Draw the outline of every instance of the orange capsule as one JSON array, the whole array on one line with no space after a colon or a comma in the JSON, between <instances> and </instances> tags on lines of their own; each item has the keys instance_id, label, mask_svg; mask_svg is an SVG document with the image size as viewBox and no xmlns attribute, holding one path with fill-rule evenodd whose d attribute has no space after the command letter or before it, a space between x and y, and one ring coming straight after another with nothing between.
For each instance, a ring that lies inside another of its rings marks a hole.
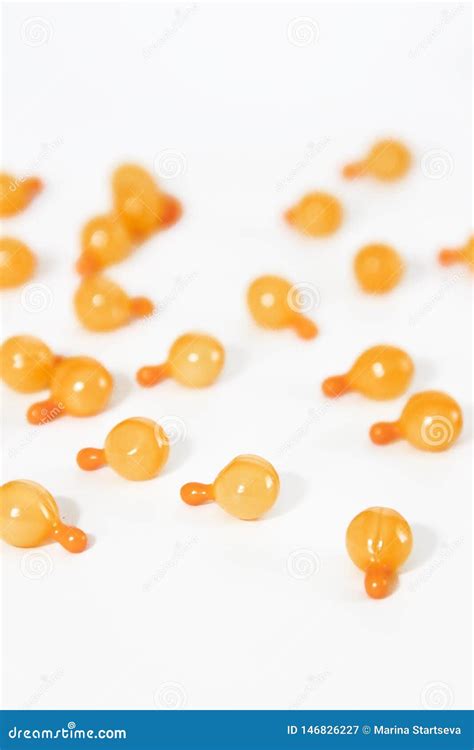
<instances>
[{"instance_id":1,"label":"orange capsule","mask_svg":"<svg viewBox=\"0 0 474 750\"><path fill-rule=\"evenodd\" d=\"M98 469L108 465L121 476L128 480L139 481L152 479L158 475L168 460L169 452L169 439L161 426L150 419L139 417L124 420L115 426L108 434L103 449L91 448L82 449L77 455L77 462L80 468L87 471Z\"/></svg>"},{"instance_id":2,"label":"orange capsule","mask_svg":"<svg viewBox=\"0 0 474 750\"><path fill-rule=\"evenodd\" d=\"M207 502L216 501L228 514L243 520L255 520L259 518L271 508L278 497L280 485L278 474L272 465L263 458L253 455L240 455L232 460L218 475L216 479L212 484L188 483L181 488L181 497L185 503L196 506Z\"/></svg>"},{"instance_id":3,"label":"orange capsule","mask_svg":"<svg viewBox=\"0 0 474 750\"><path fill-rule=\"evenodd\" d=\"M108 214L92 218L83 228L81 236L81 255L76 265L76 270L81 274L88 274L95 273L110 265L120 262L132 252L133 244L129 233L117 214Z\"/></svg>"},{"instance_id":4,"label":"orange capsule","mask_svg":"<svg viewBox=\"0 0 474 750\"><path fill-rule=\"evenodd\" d=\"M368 349L360 355L346 374L334 376L326 379L321 386L325 395L332 398L337 397L351 391L356 391L369 398L377 400L382 400L396 398L406 391L413 376L414 367L412 360L408 354L402 350L388 345L380 345Z\"/></svg>"},{"instance_id":5,"label":"orange capsule","mask_svg":"<svg viewBox=\"0 0 474 750\"><path fill-rule=\"evenodd\" d=\"M153 386L167 378L171 378L183 385L193 388L200 388L209 386L218 378L223 367L225 359L225 352L223 347L217 339L206 334L194 333L187 333L177 339L173 344L169 352L167 361L161 364L144 366L138 370L136 377L139 384L145 387Z\"/></svg>"},{"instance_id":6,"label":"orange capsule","mask_svg":"<svg viewBox=\"0 0 474 750\"><path fill-rule=\"evenodd\" d=\"M444 266L448 266L457 263L464 263L469 265L474 271L474 236L471 236L468 240L465 245L458 248L446 249L441 250L438 257L440 264Z\"/></svg>"},{"instance_id":7,"label":"orange capsule","mask_svg":"<svg viewBox=\"0 0 474 750\"><path fill-rule=\"evenodd\" d=\"M0 351L0 368L1 378L14 390L24 393L29 393L42 390L50 386L54 368L62 358L55 356L44 342L32 336L21 335L9 338L2 345Z\"/></svg>"},{"instance_id":8,"label":"orange capsule","mask_svg":"<svg viewBox=\"0 0 474 750\"><path fill-rule=\"evenodd\" d=\"M312 320L302 314L315 304L311 302L311 293L306 301L301 298L299 285L292 285L284 279L276 276L263 276L254 280L249 287L247 294L247 301L250 312L255 321L261 326L268 329L292 328L301 338L312 339L317 335L318 329Z\"/></svg>"},{"instance_id":9,"label":"orange capsule","mask_svg":"<svg viewBox=\"0 0 474 750\"><path fill-rule=\"evenodd\" d=\"M83 531L75 527L65 525L61 520L56 502L48 491L40 485L32 481L26 480L15 480L7 483L0 487L0 536L7 543L17 547L27 548L40 546L49 540L58 542L69 552L78 553L84 551L87 545L87 536Z\"/></svg>"},{"instance_id":10,"label":"orange capsule","mask_svg":"<svg viewBox=\"0 0 474 750\"><path fill-rule=\"evenodd\" d=\"M85 328L92 331L110 331L128 324L134 317L147 317L153 313L154 307L151 301L144 297L130 298L121 287L103 275L94 274L84 278L74 296L74 304L77 316Z\"/></svg>"},{"instance_id":11,"label":"orange capsule","mask_svg":"<svg viewBox=\"0 0 474 750\"><path fill-rule=\"evenodd\" d=\"M323 237L334 233L340 226L342 222L343 212L341 204L338 199L331 195L323 192L313 192L306 195L293 207L287 210L284 216L288 223L293 226L302 233L314 237Z\"/></svg>"},{"instance_id":12,"label":"orange capsule","mask_svg":"<svg viewBox=\"0 0 474 750\"><path fill-rule=\"evenodd\" d=\"M348 164L343 168L342 172L343 176L349 179L353 179L359 177L370 176L382 181L390 181L399 179L407 173L411 165L411 156L410 152L405 145L398 141L391 139L376 142L365 157L359 161Z\"/></svg>"},{"instance_id":13,"label":"orange capsule","mask_svg":"<svg viewBox=\"0 0 474 750\"><path fill-rule=\"evenodd\" d=\"M140 240L147 237L153 232L167 227L176 222L181 216L181 205L176 199L160 191L151 175L141 166L134 164L124 164L116 169L112 177L112 186L115 210L133 238Z\"/></svg>"},{"instance_id":14,"label":"orange capsule","mask_svg":"<svg viewBox=\"0 0 474 750\"><path fill-rule=\"evenodd\" d=\"M36 265L36 257L26 244L16 239L9 237L2 237L0 240L0 288L16 287L26 282L33 276Z\"/></svg>"},{"instance_id":15,"label":"orange capsule","mask_svg":"<svg viewBox=\"0 0 474 750\"><path fill-rule=\"evenodd\" d=\"M404 272L404 264L402 259L399 255L392 247L382 244L372 244L363 247L356 255L354 261L354 271L358 282L363 291L374 294L380 294L385 293L393 289L399 282Z\"/></svg>"},{"instance_id":16,"label":"orange capsule","mask_svg":"<svg viewBox=\"0 0 474 750\"><path fill-rule=\"evenodd\" d=\"M38 177L31 177L24 179L20 178L16 178L12 175L5 173L0 173L0 217L10 217L24 210L34 198L43 189L43 183Z\"/></svg>"},{"instance_id":17,"label":"orange capsule","mask_svg":"<svg viewBox=\"0 0 474 750\"><path fill-rule=\"evenodd\" d=\"M370 431L370 438L375 444L382 445L401 439L405 439L415 447L419 449L431 452L439 452L448 449L458 437L462 429L463 420L461 407L453 398L443 392L435 391L427 391L418 393L411 397L404 408L400 418L394 422L383 422L374 424Z\"/></svg>"},{"instance_id":18,"label":"orange capsule","mask_svg":"<svg viewBox=\"0 0 474 750\"><path fill-rule=\"evenodd\" d=\"M346 534L346 547L349 555L354 564L366 573L365 580L365 588L368 595L372 598L383 598L388 595L394 590L397 580L397 571L410 555L413 543L412 531L407 521L396 511L388 508L378 507L372 507L358 514L349 524Z\"/></svg>"},{"instance_id":19,"label":"orange capsule","mask_svg":"<svg viewBox=\"0 0 474 750\"><path fill-rule=\"evenodd\" d=\"M110 373L96 360L89 357L70 357L60 362L54 369L51 384L51 394L49 399L33 404L29 409L27 415L28 421L32 424L38 425L47 423L65 414L81 417L95 415L102 411L106 406L110 398L113 387L113 379Z\"/></svg>"}]
</instances>

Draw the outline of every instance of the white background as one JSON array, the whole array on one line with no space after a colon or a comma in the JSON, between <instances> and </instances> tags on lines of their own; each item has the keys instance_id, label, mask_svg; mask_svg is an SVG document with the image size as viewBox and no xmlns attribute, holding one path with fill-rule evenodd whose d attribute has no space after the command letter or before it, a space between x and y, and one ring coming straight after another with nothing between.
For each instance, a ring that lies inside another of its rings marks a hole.
<instances>
[{"instance_id":1,"label":"white background","mask_svg":"<svg viewBox=\"0 0 474 750\"><path fill-rule=\"evenodd\" d=\"M83 555L71 556L56 544L31 552L3 546L4 707L14 708L418 708L469 707L471 366L470 273L437 266L437 249L465 241L470 231L470 104L469 7L432 4L368 5L311 4L179 6L134 4L10 4L5 10L4 167L20 175L32 170L45 180L46 190L27 211L7 222L5 231L29 243L41 259L33 286L3 293L3 337L24 332L40 336L58 353L99 357L117 379L111 408L93 419L65 418L36 430L27 425L24 412L34 399L3 389L4 481L24 477L44 484L58 500L63 517L90 533L91 546ZM109 173L126 158L174 175L160 182L183 201L186 214L176 227L155 237L109 275L134 295L147 295L164 306L156 319L100 336L82 330L72 310L79 231L85 220L110 208ZM378 448L367 439L371 422L397 417L407 397L379 404L351 394L335 403L325 401L319 385L326 376L345 371L362 350L377 343L397 344L411 353L417 369L411 390L445 389L463 405L466 421L460 441L446 454L419 453L405 442ZM397 509L413 524L414 548L394 595L383 601L370 601L344 547L345 528L356 513L377 503ZM108 430L123 418L139 415L173 420L182 433L163 475L148 483L128 483L108 469L86 475L77 468L74 455L82 446L102 445ZM257 523L238 522L213 505L194 509L180 502L179 487L188 480L209 481L238 453L258 453L274 463L282 478L281 498L270 514ZM320 306L311 313L321 329L318 339L306 343L289 332L267 332L254 326L245 307L246 285L265 271L317 288ZM218 384L199 393L169 382L147 391L133 382L139 365L162 361L176 336L193 328L215 334L225 345L229 361ZM388 134L404 139L414 151L414 168L406 180L389 186L341 180L340 165L362 154L374 139ZM382 299L365 296L356 288L351 262L360 245L373 241L389 241L405 257L409 271L397 290ZM280 213L309 189L333 191L345 205L343 229L325 241L302 238L285 226Z\"/></svg>"}]
</instances>

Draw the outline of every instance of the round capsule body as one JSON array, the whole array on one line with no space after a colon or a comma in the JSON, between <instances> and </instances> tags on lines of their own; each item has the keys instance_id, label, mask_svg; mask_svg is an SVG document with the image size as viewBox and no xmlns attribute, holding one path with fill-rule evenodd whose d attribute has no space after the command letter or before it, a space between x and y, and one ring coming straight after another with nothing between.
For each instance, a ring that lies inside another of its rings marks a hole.
<instances>
[{"instance_id":1,"label":"round capsule body","mask_svg":"<svg viewBox=\"0 0 474 750\"><path fill-rule=\"evenodd\" d=\"M328 193L320 192L313 192L303 197L300 202L286 212L285 217L288 223L304 234L314 237L323 237L334 233L341 225L343 216L342 207L338 199Z\"/></svg>"},{"instance_id":2,"label":"round capsule body","mask_svg":"<svg viewBox=\"0 0 474 750\"><path fill-rule=\"evenodd\" d=\"M288 298L291 292L291 284L281 277L275 276L263 276L256 279L249 287L247 296L248 306L253 317L260 326L271 329L279 329L287 326L292 312L288 305Z\"/></svg>"},{"instance_id":3,"label":"round capsule body","mask_svg":"<svg viewBox=\"0 0 474 750\"><path fill-rule=\"evenodd\" d=\"M104 450L107 463L121 476L129 480L137 481L148 480L158 475L168 460L169 452L169 440L162 427L150 419L138 417L124 420L113 428L108 435L105 442Z\"/></svg>"},{"instance_id":4,"label":"round capsule body","mask_svg":"<svg viewBox=\"0 0 474 750\"><path fill-rule=\"evenodd\" d=\"M124 164L116 169L112 177L112 185L115 210L120 216L122 221L128 230L134 237L139 238L146 236L160 227L166 206L165 196L159 191L152 176L141 166L134 164Z\"/></svg>"},{"instance_id":5,"label":"round capsule body","mask_svg":"<svg viewBox=\"0 0 474 750\"><path fill-rule=\"evenodd\" d=\"M2 237L0 240L0 288L6 288L19 286L29 280L34 274L36 263L36 259L29 247L19 240L9 237Z\"/></svg>"},{"instance_id":6,"label":"round capsule body","mask_svg":"<svg viewBox=\"0 0 474 750\"><path fill-rule=\"evenodd\" d=\"M91 273L96 272L107 266L120 262L129 255L133 248L131 237L118 214L108 214L95 217L84 226L81 236L81 256L78 263L78 272L83 273Z\"/></svg>"},{"instance_id":7,"label":"round capsule body","mask_svg":"<svg viewBox=\"0 0 474 750\"><path fill-rule=\"evenodd\" d=\"M0 217L9 217L14 215L25 209L36 195L42 188L42 183L40 179L33 177L19 179L7 173L0 173Z\"/></svg>"},{"instance_id":8,"label":"round capsule body","mask_svg":"<svg viewBox=\"0 0 474 750\"><path fill-rule=\"evenodd\" d=\"M396 398L406 391L412 378L414 369L413 362L407 353L395 347L381 345L370 348L358 357L350 371L349 377L350 387L369 398L380 400Z\"/></svg>"},{"instance_id":9,"label":"round capsule body","mask_svg":"<svg viewBox=\"0 0 474 750\"><path fill-rule=\"evenodd\" d=\"M88 357L72 357L64 360L58 364L54 371L51 383L51 399L68 414L79 417L95 415L103 410L109 401L113 386L113 379L109 372L95 359Z\"/></svg>"},{"instance_id":10,"label":"round capsule body","mask_svg":"<svg viewBox=\"0 0 474 750\"><path fill-rule=\"evenodd\" d=\"M224 364L225 358L224 348L216 338L203 334L188 333L178 338L171 347L168 358L168 367L170 376L183 385L195 388L210 386L219 376Z\"/></svg>"},{"instance_id":11,"label":"round capsule body","mask_svg":"<svg viewBox=\"0 0 474 750\"><path fill-rule=\"evenodd\" d=\"M32 336L22 335L9 338L2 345L0 351L0 369L1 377L5 383L15 390L24 393L29 393L42 390L50 386L56 359L49 347L40 340Z\"/></svg>"},{"instance_id":12,"label":"round capsule body","mask_svg":"<svg viewBox=\"0 0 474 750\"><path fill-rule=\"evenodd\" d=\"M354 260L354 271L358 282L363 291L374 294L380 294L385 293L391 290L399 283L404 271L404 265L402 260L398 253L391 247L383 244L372 244L364 247L358 252Z\"/></svg>"},{"instance_id":13,"label":"round capsule body","mask_svg":"<svg viewBox=\"0 0 474 750\"><path fill-rule=\"evenodd\" d=\"M349 524L346 534L346 545L349 556L356 566L366 572L371 565L385 566L386 570L395 572L405 561L411 552L413 541L411 529L407 521L396 511L389 508L379 507L372 507L358 514Z\"/></svg>"},{"instance_id":14,"label":"round capsule body","mask_svg":"<svg viewBox=\"0 0 474 750\"><path fill-rule=\"evenodd\" d=\"M243 520L253 520L257 519L269 510L273 505L278 497L280 484L277 472L269 462L259 456L251 455L241 455L232 460L218 475L213 485L215 500L223 509L233 516Z\"/></svg>"},{"instance_id":15,"label":"round capsule body","mask_svg":"<svg viewBox=\"0 0 474 750\"><path fill-rule=\"evenodd\" d=\"M40 485L34 482L26 480L9 482L0 487L0 511L1 537L5 542L18 547L32 547L39 546L51 537L53 527L59 520L59 513L55 501L49 492Z\"/></svg>"},{"instance_id":16,"label":"round capsule body","mask_svg":"<svg viewBox=\"0 0 474 750\"><path fill-rule=\"evenodd\" d=\"M461 406L450 396L440 391L428 391L418 393L411 397L403 410L399 423L402 434L411 444L422 450L433 452L439 452L448 449L459 436L462 429L463 421Z\"/></svg>"},{"instance_id":17,"label":"round capsule body","mask_svg":"<svg viewBox=\"0 0 474 750\"><path fill-rule=\"evenodd\" d=\"M76 292L74 298L74 304L77 316L86 329L93 331L100 332L113 330L129 323L132 317L151 314L153 307L149 301L144 298L130 298L121 287L104 276L99 274L85 277Z\"/></svg>"}]
</instances>

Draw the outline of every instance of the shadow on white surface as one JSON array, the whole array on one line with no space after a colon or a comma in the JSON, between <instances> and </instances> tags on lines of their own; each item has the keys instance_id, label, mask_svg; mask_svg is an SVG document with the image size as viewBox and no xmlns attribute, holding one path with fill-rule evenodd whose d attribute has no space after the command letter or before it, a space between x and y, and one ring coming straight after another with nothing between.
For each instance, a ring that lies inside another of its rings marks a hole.
<instances>
[{"instance_id":1,"label":"shadow on white surface","mask_svg":"<svg viewBox=\"0 0 474 750\"><path fill-rule=\"evenodd\" d=\"M272 510L268 513L267 518L276 518L292 511L300 505L308 484L306 480L300 475L290 472L282 472L280 475L281 490L280 495Z\"/></svg>"},{"instance_id":2,"label":"shadow on white surface","mask_svg":"<svg viewBox=\"0 0 474 750\"><path fill-rule=\"evenodd\" d=\"M436 551L438 544L438 538L434 531L429 527L418 523L412 524L413 540L413 551L408 560L408 563L401 568L401 574L410 572L426 564Z\"/></svg>"}]
</instances>

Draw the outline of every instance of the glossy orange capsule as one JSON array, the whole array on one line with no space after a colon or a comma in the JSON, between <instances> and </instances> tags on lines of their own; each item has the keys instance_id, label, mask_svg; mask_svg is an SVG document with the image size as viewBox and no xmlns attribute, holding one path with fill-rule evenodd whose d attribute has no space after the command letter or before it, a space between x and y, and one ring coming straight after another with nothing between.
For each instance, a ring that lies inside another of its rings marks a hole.
<instances>
[{"instance_id":1,"label":"glossy orange capsule","mask_svg":"<svg viewBox=\"0 0 474 750\"><path fill-rule=\"evenodd\" d=\"M342 206L338 199L328 193L320 192L313 192L306 195L293 207L287 210L284 216L288 223L302 233L314 237L324 237L333 233L339 228L342 222L343 214Z\"/></svg>"},{"instance_id":2,"label":"glossy orange capsule","mask_svg":"<svg viewBox=\"0 0 474 750\"><path fill-rule=\"evenodd\" d=\"M83 275L95 273L110 265L120 262L128 256L133 250L133 244L129 233L117 214L106 214L91 219L84 227L81 234L81 255L76 265L76 270Z\"/></svg>"},{"instance_id":3,"label":"glossy orange capsule","mask_svg":"<svg viewBox=\"0 0 474 750\"><path fill-rule=\"evenodd\" d=\"M406 391L413 376L414 368L412 360L408 354L402 350L388 345L380 345L368 349L359 356L347 373L327 378L322 385L322 389L325 395L332 398L340 396L351 391L356 391L369 398L377 400L382 400L396 398Z\"/></svg>"},{"instance_id":4,"label":"glossy orange capsule","mask_svg":"<svg viewBox=\"0 0 474 750\"><path fill-rule=\"evenodd\" d=\"M254 280L249 287L247 294L247 301L250 312L255 321L261 326L268 329L292 328L301 338L312 339L317 335L318 329L314 322L303 314L311 305L311 300L308 305L301 297L298 285L292 285L283 278L276 276L263 276Z\"/></svg>"},{"instance_id":5,"label":"glossy orange capsule","mask_svg":"<svg viewBox=\"0 0 474 750\"><path fill-rule=\"evenodd\" d=\"M382 507L372 507L358 514L349 524L346 534L346 546L349 556L356 566L365 572L365 588L368 595L372 598L379 599L388 596L395 588L397 581L397 572L411 553L413 542L412 531L407 521L397 511Z\"/></svg>"},{"instance_id":6,"label":"glossy orange capsule","mask_svg":"<svg viewBox=\"0 0 474 750\"><path fill-rule=\"evenodd\" d=\"M12 175L5 173L0 173L0 217L10 217L24 210L42 189L43 185L42 181L36 177L30 177L25 179L17 178Z\"/></svg>"},{"instance_id":7,"label":"glossy orange capsule","mask_svg":"<svg viewBox=\"0 0 474 750\"><path fill-rule=\"evenodd\" d=\"M187 333L177 339L173 344L169 352L167 361L158 365L150 365L140 368L136 374L137 382L144 387L153 386L167 378L171 378L183 385L193 388L200 388L209 386L218 378L224 365L225 357L225 352L223 347L217 339L206 334L194 333Z\"/></svg>"},{"instance_id":8,"label":"glossy orange capsule","mask_svg":"<svg viewBox=\"0 0 474 750\"><path fill-rule=\"evenodd\" d=\"M25 283L33 276L36 265L36 257L26 244L14 238L8 237L2 237L0 240L0 288L6 288L15 287Z\"/></svg>"},{"instance_id":9,"label":"glossy orange capsule","mask_svg":"<svg viewBox=\"0 0 474 750\"><path fill-rule=\"evenodd\" d=\"M146 317L152 314L154 309L153 303L147 298L143 297L130 298L120 286L103 275L95 274L83 279L74 296L74 304L77 316L85 328L92 331L100 332L113 330L129 323L134 317Z\"/></svg>"},{"instance_id":10,"label":"glossy orange capsule","mask_svg":"<svg viewBox=\"0 0 474 750\"><path fill-rule=\"evenodd\" d=\"M463 420L461 407L453 398L443 392L435 391L427 391L418 393L411 397L404 408L400 418L394 422L383 422L374 424L370 431L370 438L375 444L382 445L401 439L405 439L415 447L419 449L431 452L439 452L448 449L457 439L462 429Z\"/></svg>"},{"instance_id":11,"label":"glossy orange capsule","mask_svg":"<svg viewBox=\"0 0 474 750\"><path fill-rule=\"evenodd\" d=\"M407 173L411 165L412 158L409 149L402 143L392 139L378 141L370 150L367 156L358 161L346 165L342 171L343 176L349 179L367 176L372 177L381 181L391 181L399 179Z\"/></svg>"},{"instance_id":12,"label":"glossy orange capsule","mask_svg":"<svg viewBox=\"0 0 474 750\"><path fill-rule=\"evenodd\" d=\"M354 271L358 282L363 291L373 294L382 294L391 290L398 284L404 273L404 264L402 259L398 253L390 246L382 244L372 244L363 247L356 255L354 261Z\"/></svg>"},{"instance_id":13,"label":"glossy orange capsule","mask_svg":"<svg viewBox=\"0 0 474 750\"><path fill-rule=\"evenodd\" d=\"M87 536L83 531L75 527L65 525L61 520L56 502L48 491L40 485L32 481L26 480L15 480L7 483L0 487L0 536L7 543L17 547L27 548L40 546L50 540L59 542L69 552L78 553L84 551L87 545Z\"/></svg>"},{"instance_id":14,"label":"glossy orange capsule","mask_svg":"<svg viewBox=\"0 0 474 750\"><path fill-rule=\"evenodd\" d=\"M446 266L458 263L464 263L469 265L474 271L474 236L471 236L468 240L465 245L457 248L448 249L444 249L440 251L438 258L441 265Z\"/></svg>"},{"instance_id":15,"label":"glossy orange capsule","mask_svg":"<svg viewBox=\"0 0 474 750\"><path fill-rule=\"evenodd\" d=\"M232 460L218 475L216 479L212 484L188 483L181 488L181 497L186 504L197 506L208 502L215 501L229 514L243 520L255 520L259 518L271 508L277 499L279 492L280 484L277 472L269 462L259 456L251 455L240 455Z\"/></svg>"},{"instance_id":16,"label":"glossy orange capsule","mask_svg":"<svg viewBox=\"0 0 474 750\"><path fill-rule=\"evenodd\" d=\"M0 374L5 383L15 390L24 393L29 393L42 390L50 386L54 368L62 358L55 356L44 342L32 336L21 335L9 338L2 345L0 349Z\"/></svg>"},{"instance_id":17,"label":"glossy orange capsule","mask_svg":"<svg viewBox=\"0 0 474 750\"><path fill-rule=\"evenodd\" d=\"M51 394L49 399L33 404L29 409L27 415L28 421L32 424L38 425L47 423L65 414L81 417L96 415L105 408L110 398L113 387L113 379L110 373L96 360L89 357L70 357L62 361L55 367L51 381Z\"/></svg>"},{"instance_id":18,"label":"glossy orange capsule","mask_svg":"<svg viewBox=\"0 0 474 750\"><path fill-rule=\"evenodd\" d=\"M139 240L145 238L155 231L166 228L176 222L181 217L181 204L174 198L164 193L159 189L150 173L139 165L133 164L123 164L114 171L112 178L112 186L115 210L133 238Z\"/></svg>"},{"instance_id":19,"label":"glossy orange capsule","mask_svg":"<svg viewBox=\"0 0 474 750\"><path fill-rule=\"evenodd\" d=\"M121 476L128 480L139 481L152 479L158 475L168 460L169 452L169 439L161 426L150 419L139 417L124 420L115 426L108 434L103 449L93 448L82 449L77 455L77 462L80 468L87 471L98 469L108 465Z\"/></svg>"}]
</instances>

